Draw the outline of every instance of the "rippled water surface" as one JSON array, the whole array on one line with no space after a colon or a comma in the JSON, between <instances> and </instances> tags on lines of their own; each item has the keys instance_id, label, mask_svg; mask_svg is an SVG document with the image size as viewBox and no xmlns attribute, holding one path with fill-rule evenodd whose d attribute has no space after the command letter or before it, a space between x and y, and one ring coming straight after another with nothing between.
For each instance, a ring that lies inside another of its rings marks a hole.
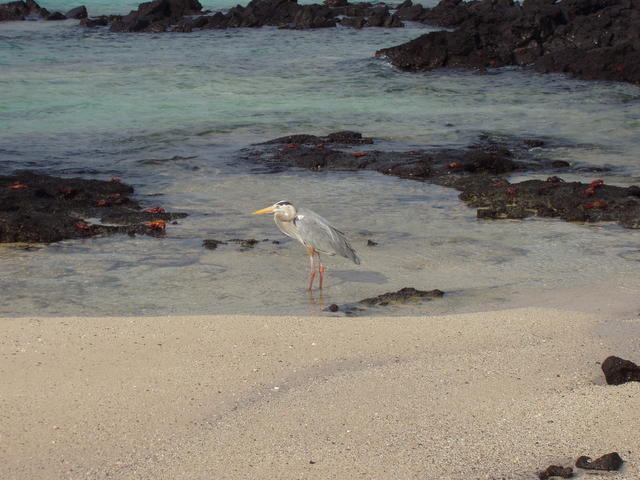
<instances>
[{"instance_id":1,"label":"rippled water surface","mask_svg":"<svg viewBox=\"0 0 640 480\"><path fill-rule=\"evenodd\" d=\"M580 288L640 294L640 233L610 225L571 224L557 220L481 221L450 189L371 173L317 173L297 170L275 174L238 160L237 151L249 144L292 133L324 134L349 128L382 139L389 148L436 145L465 145L482 133L549 137L557 143L548 155L580 164L608 165L612 171L597 176L612 184L640 183L640 88L631 85L582 81L509 69L484 74L448 70L424 74L402 73L372 55L377 49L404 42L429 30L415 24L403 29L284 31L270 28L196 32L189 34L113 34L104 29L82 29L72 22L13 22L0 25L0 174L26 167L53 174L106 179L115 175L134 186L143 203L191 214L168 228L165 238L107 237L36 246L0 245L0 315L136 315L220 313L306 314L330 303L346 303L406 286L447 291L445 298L424 304L375 310L375 314L437 313L476 310L540 302L556 293ZM248 213L283 198L313 208L347 233L364 260L360 267L340 258L327 259L327 286L322 297L305 293L308 264L303 247L283 237L269 218L252 216ZM251 250L230 243L209 251L201 245L205 239L266 238ZM104 2L87 6L92 14L125 13L136 4ZM42 6L63 11L73 3L60 1ZM593 173L566 179L594 180ZM204 6L215 9L231 7L231 3Z\"/></svg>"}]
</instances>

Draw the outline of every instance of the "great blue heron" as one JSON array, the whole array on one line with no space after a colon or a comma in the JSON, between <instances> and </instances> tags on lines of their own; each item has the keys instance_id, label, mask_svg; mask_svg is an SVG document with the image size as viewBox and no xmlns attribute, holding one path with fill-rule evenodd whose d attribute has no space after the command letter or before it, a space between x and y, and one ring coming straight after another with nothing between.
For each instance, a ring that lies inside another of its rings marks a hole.
<instances>
[{"instance_id":1,"label":"great blue heron","mask_svg":"<svg viewBox=\"0 0 640 480\"><path fill-rule=\"evenodd\" d=\"M297 240L306 247L310 260L311 267L308 291L312 289L315 273L314 255L318 255L319 289L323 286L324 267L320 260L320 253L331 255L339 255L352 260L356 264L360 263L359 257L342 232L333 227L328 221L316 213L306 208L297 208L288 201L280 201L270 206L251 213L255 215L270 213L274 213L274 220L279 229L286 235Z\"/></svg>"}]
</instances>

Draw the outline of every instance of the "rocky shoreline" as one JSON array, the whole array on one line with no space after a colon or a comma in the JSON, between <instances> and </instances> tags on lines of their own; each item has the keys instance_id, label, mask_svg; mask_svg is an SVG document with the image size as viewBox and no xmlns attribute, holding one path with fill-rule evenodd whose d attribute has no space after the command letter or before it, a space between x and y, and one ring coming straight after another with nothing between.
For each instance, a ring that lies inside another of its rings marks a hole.
<instances>
[{"instance_id":1,"label":"rocky shoreline","mask_svg":"<svg viewBox=\"0 0 640 480\"><path fill-rule=\"evenodd\" d=\"M279 138L245 149L240 157L249 162L259 163L274 171L295 167L316 171L325 170L372 170L385 174L413 180L427 181L461 191L459 198L477 209L478 218L505 219L520 219L536 215L542 217L556 217L567 221L592 222L606 221L615 222L627 228L640 228L640 186L622 187L607 185L598 178L589 183L567 182L556 175L563 173L574 173L581 170L565 162L547 158L539 153L548 141L533 138L497 140L483 136L475 143L460 149L438 148L404 151L383 151L375 149L375 140L363 137L359 132L335 132L325 137L310 135L295 135ZM537 172L549 176L544 180L528 180L511 184L508 179L510 173Z\"/></svg>"},{"instance_id":2,"label":"rocky shoreline","mask_svg":"<svg viewBox=\"0 0 640 480\"><path fill-rule=\"evenodd\" d=\"M488 69L508 66L531 67L542 73L558 72L582 79L640 83L640 4L634 0L529 0L519 3L509 0L443 0L433 8L426 8L409 0L394 5L382 3L350 3L346 0L326 0L321 4L298 5L297 0L253 0L246 5L233 7L225 13L204 11L198 0L156 0L141 4L127 15L113 15L89 17L85 6L75 8L66 13L49 12L32 0L12 2L0 5L0 21L42 18L49 20L80 19L83 27L107 26L114 32L188 32L205 29L250 28L269 26L284 29L309 29L341 27L357 28L372 27L397 28L409 21L440 27L440 31L430 32L404 44L378 50L375 56L387 58L399 69L415 72L446 68Z\"/></svg>"},{"instance_id":3,"label":"rocky shoreline","mask_svg":"<svg viewBox=\"0 0 640 480\"><path fill-rule=\"evenodd\" d=\"M510 66L530 66L542 73L557 72L588 80L607 80L640 83L640 2L626 0L526 0L520 4L509 0L479 0L468 2L460 0L444 0L430 10L411 5L411 0L404 3L411 15L400 14L400 18L410 18L453 30L432 32L404 44L379 50L376 56L389 58L394 66L406 71L426 71L444 67L483 69Z\"/></svg>"},{"instance_id":4,"label":"rocky shoreline","mask_svg":"<svg viewBox=\"0 0 640 480\"><path fill-rule=\"evenodd\" d=\"M28 242L33 243L49 243L69 239L111 234L142 234L158 236L164 234L167 222L186 217L186 213L170 213L157 206L144 209L132 196L134 189L115 178L106 181L76 178L60 178L28 171L22 171L10 176L0 176L0 243Z\"/></svg>"},{"instance_id":5,"label":"rocky shoreline","mask_svg":"<svg viewBox=\"0 0 640 480\"><path fill-rule=\"evenodd\" d=\"M64 14L60 12L50 12L45 8L41 7L38 3L33 0L27 0L23 1L15 1L3 4L0 4L0 22L5 21L21 21L33 19L55 20L76 19L82 19L87 18L88 14L87 10L85 6L79 6L68 11Z\"/></svg>"},{"instance_id":6,"label":"rocky shoreline","mask_svg":"<svg viewBox=\"0 0 640 480\"><path fill-rule=\"evenodd\" d=\"M282 137L242 149L237 155L240 161L263 165L271 173L293 168L302 168L313 171L334 170L371 170L384 174L417 181L426 181L461 191L458 198L477 210L478 219L521 219L532 216L553 217L574 222L615 222L626 228L640 229L640 187L633 185L626 187L608 185L596 178L589 183L564 181L558 174L591 171L603 171L600 167L578 166L550 158L544 152L550 141L533 138L495 138L483 136L469 146L457 149L429 147L417 150L391 151L377 149L377 140L364 137L358 132L342 131L323 136L305 134ZM183 213L171 213L158 206L145 209L133 197L133 188L116 179L106 181L76 178L60 178L28 171L21 171L9 176L0 176L0 242L32 242L49 243L65 239L117 233L162 235L168 222L187 216ZM509 175L527 172L541 174L547 178L510 183ZM225 241L212 240L204 247L214 249ZM251 247L244 239L230 239L226 241Z\"/></svg>"}]
</instances>

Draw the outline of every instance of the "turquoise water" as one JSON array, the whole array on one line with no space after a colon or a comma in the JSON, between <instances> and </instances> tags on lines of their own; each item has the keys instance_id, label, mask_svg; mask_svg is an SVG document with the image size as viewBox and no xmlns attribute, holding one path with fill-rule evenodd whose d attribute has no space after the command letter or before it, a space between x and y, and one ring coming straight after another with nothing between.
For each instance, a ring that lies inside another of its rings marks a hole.
<instances>
[{"instance_id":1,"label":"turquoise water","mask_svg":"<svg viewBox=\"0 0 640 480\"><path fill-rule=\"evenodd\" d=\"M304 288L307 264L303 249L291 242L261 244L250 252L228 246L212 252L201 248L203 238L282 238L270 219L252 217L246 213L285 198L313 208L348 232L365 260L360 268L335 258L328 261L329 279L323 302L343 303L409 285L455 292L441 303L390 311L394 314L462 311L507 305L527 292L546 292L598 285L638 292L640 233L608 225L584 226L549 220L514 222L482 222L447 189L368 173L359 174L294 172L270 176L237 159L237 150L248 144L292 133L324 134L349 128L383 139L387 146L464 145L482 132L551 137L561 144L548 155L580 164L610 165L604 181L625 185L640 183L640 88L631 85L583 81L508 69L483 74L448 70L423 74L402 73L373 56L376 49L404 42L430 30L421 24L402 29L331 29L312 31L284 31L271 28L196 32L189 34L114 34L105 29L83 29L71 20L62 22L15 22L0 24L0 174L27 167L56 174L103 178L118 176L169 209L187 211L191 216L168 229L166 238L102 238L43 246L28 252L17 246L0 247L1 315L140 314L185 313L306 313L321 301L307 298ZM137 6L126 2L93 2L87 6L91 14L124 13ZM64 11L77 3L49 2L41 6ZM365 247L368 237L379 242L377 249ZM206 8L225 9L233 3L217 3ZM592 174L574 177L591 181Z\"/></svg>"}]
</instances>

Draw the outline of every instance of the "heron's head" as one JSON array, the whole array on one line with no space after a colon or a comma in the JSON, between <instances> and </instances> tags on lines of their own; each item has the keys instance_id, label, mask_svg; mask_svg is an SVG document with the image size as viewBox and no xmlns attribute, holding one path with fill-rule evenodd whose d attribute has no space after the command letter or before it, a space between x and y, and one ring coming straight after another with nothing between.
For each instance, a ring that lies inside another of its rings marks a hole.
<instances>
[{"instance_id":1,"label":"heron's head","mask_svg":"<svg viewBox=\"0 0 640 480\"><path fill-rule=\"evenodd\" d=\"M253 212L251 213L255 215L270 213L274 213L274 215L287 219L295 217L296 213L296 209L290 202L286 201L280 201L270 206Z\"/></svg>"}]
</instances>

